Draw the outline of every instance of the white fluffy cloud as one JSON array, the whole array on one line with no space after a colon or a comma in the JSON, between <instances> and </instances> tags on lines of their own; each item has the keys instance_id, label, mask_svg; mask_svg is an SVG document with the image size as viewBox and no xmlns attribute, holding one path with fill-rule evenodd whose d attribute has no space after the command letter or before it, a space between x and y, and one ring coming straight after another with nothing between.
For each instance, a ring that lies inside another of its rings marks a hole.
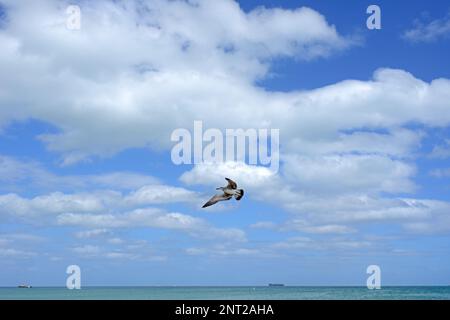
<instances>
[{"instance_id":1,"label":"white fluffy cloud","mask_svg":"<svg viewBox=\"0 0 450 320\"><path fill-rule=\"evenodd\" d=\"M233 162L232 161L214 164L202 164L196 165L193 169L182 174L180 178L181 181L189 185L202 184L216 187L225 185L228 183L224 180L224 176L237 182L240 188L252 188L259 187L277 178L276 174L268 168L246 164L242 162Z\"/></svg>"},{"instance_id":2,"label":"white fluffy cloud","mask_svg":"<svg viewBox=\"0 0 450 320\"><path fill-rule=\"evenodd\" d=\"M260 8L245 14L232 0L204 1L84 2L82 6L82 26L80 31L66 30L64 2L49 1L40 4L5 1L9 21L0 32L2 47L0 54L1 85L3 92L0 96L0 123L6 124L15 119L36 118L52 124L60 131L39 136L50 149L61 153L65 164L77 162L93 155L106 156L130 147L171 147L170 132L179 127L191 128L194 119L204 120L207 126L221 128L254 127L282 128L282 143L289 152L369 152L399 155L407 153L420 141L418 134L400 128L406 123L417 122L432 126L449 125L450 113L448 106L450 82L444 78L427 83L402 70L379 69L369 81L348 80L315 90L285 93L269 92L255 85L255 80L268 76L271 59L281 55L297 58L319 57L347 46L352 42L341 35L316 11L306 8L290 10ZM382 129L388 133L365 132L360 129ZM355 132L344 133L349 128ZM394 143L390 148L387 140Z\"/></svg>"},{"instance_id":3,"label":"white fluffy cloud","mask_svg":"<svg viewBox=\"0 0 450 320\"><path fill-rule=\"evenodd\" d=\"M91 194L65 194L57 192L52 194L38 196L31 199L24 198L16 194L6 194L0 196L0 212L1 216L19 218L26 221L39 223L41 218L48 216L53 216L65 212L98 212L105 209L105 205L112 200L111 194L113 198L117 195L113 193Z\"/></svg>"},{"instance_id":4,"label":"white fluffy cloud","mask_svg":"<svg viewBox=\"0 0 450 320\"><path fill-rule=\"evenodd\" d=\"M212 239L223 239L235 241L246 241L245 233L241 230L232 228L228 229L215 228L208 224L205 220L184 214L173 212L165 212L159 209L151 208L144 209L138 209L120 214L78 214L68 213L62 214L57 217L57 222L59 225L74 226L79 226L91 228L96 228L100 227L107 228L119 228L142 227L158 228L163 229L184 231L193 236L201 238Z\"/></svg>"},{"instance_id":5,"label":"white fluffy cloud","mask_svg":"<svg viewBox=\"0 0 450 320\"><path fill-rule=\"evenodd\" d=\"M430 172L430 176L431 175L438 178L450 177L450 168L446 168L442 169L434 169Z\"/></svg>"},{"instance_id":6,"label":"white fluffy cloud","mask_svg":"<svg viewBox=\"0 0 450 320\"><path fill-rule=\"evenodd\" d=\"M2 257L6 259L17 258L27 258L36 256L36 253L34 252L28 251L24 251L11 248L0 248L0 257Z\"/></svg>"},{"instance_id":7,"label":"white fluffy cloud","mask_svg":"<svg viewBox=\"0 0 450 320\"><path fill-rule=\"evenodd\" d=\"M246 241L245 231L235 228L216 228L203 219L177 212L168 212L163 209L147 206L150 205L199 201L195 192L186 189L162 185L149 185L125 195L119 192L106 190L88 193L80 193L66 194L59 192L29 198L23 197L13 193L0 195L0 218L7 221L24 222L34 224L82 227L89 229L75 233L76 237L82 239L87 239L111 234L108 229L119 229L143 227L172 230L184 232L194 237L206 239L225 239L231 241Z\"/></svg>"},{"instance_id":8,"label":"white fluffy cloud","mask_svg":"<svg viewBox=\"0 0 450 320\"><path fill-rule=\"evenodd\" d=\"M91 175L57 175L47 170L38 162L28 162L0 155L0 180L4 189L18 191L13 193L0 194L0 217L8 217L19 218L25 221L39 222L40 218L51 217L64 213L89 213L112 212L151 205L160 205L174 203L182 203L199 204L201 200L198 193L184 188L165 185L157 179L151 176L127 172L113 172L105 174ZM23 192L39 194L32 197L26 197L19 195ZM67 192L46 192L46 190L63 189Z\"/></svg>"},{"instance_id":9,"label":"white fluffy cloud","mask_svg":"<svg viewBox=\"0 0 450 320\"><path fill-rule=\"evenodd\" d=\"M199 201L197 193L183 188L174 187L165 185L148 185L142 187L135 191L131 193L124 199L125 203L132 205L159 204L178 202L183 202L187 203L191 202L194 203Z\"/></svg>"},{"instance_id":10,"label":"white fluffy cloud","mask_svg":"<svg viewBox=\"0 0 450 320\"><path fill-rule=\"evenodd\" d=\"M365 249L373 246L373 243L369 241L359 240L334 239L328 242L323 242L317 241L311 238L305 237L293 237L284 241L272 244L272 249L281 250L296 250L300 249L303 250L307 249L322 250L352 250Z\"/></svg>"},{"instance_id":11,"label":"white fluffy cloud","mask_svg":"<svg viewBox=\"0 0 450 320\"><path fill-rule=\"evenodd\" d=\"M450 158L450 139L445 139L445 143L443 144L438 145L434 146L429 156L431 157L429 158L441 159L445 159Z\"/></svg>"},{"instance_id":12,"label":"white fluffy cloud","mask_svg":"<svg viewBox=\"0 0 450 320\"><path fill-rule=\"evenodd\" d=\"M279 57L298 59L321 59L355 44L354 40L340 34L319 12L306 8L291 10L259 8L246 13L232 0L165 1L98 1L81 3L82 19L81 31L65 29L65 8L68 3L55 1L21 2L3 1L8 19L0 30L0 126L4 130L15 120L37 119L53 125L57 130L38 136L48 149L61 155L62 163L68 165L97 156L106 157L128 148L139 147L168 150L171 146L170 133L179 127L191 129L194 120L203 120L205 127L223 128L280 128L281 170L278 175L265 168L225 162L214 166L199 165L181 175L180 180L188 185L201 184L211 186L224 185L223 176L235 179L254 199L273 202L293 215L285 224L297 231L318 234L355 232L356 224L371 221L394 221L414 232L431 232L437 222L440 230L447 230L446 203L396 196L415 191L415 167L411 159L425 133L406 126L416 122L427 128L450 125L450 79L439 78L426 83L404 70L380 68L365 80L344 80L318 89L287 92L272 92L255 85L270 74L271 61ZM60 225L86 227L95 229L145 227L178 230L197 237L246 240L243 231L231 228L216 228L203 219L181 213L146 207L177 202L190 203L198 200L198 194L188 189L163 185L154 178L125 172L102 175L58 177L49 173L36 163L29 166L8 157L0 157L0 181L10 184L45 181L55 190L60 185L82 190L93 184L99 192L51 192L28 198L12 193L0 195L0 215L36 221L43 217ZM430 30L442 30L442 24L414 34L430 38ZM293 241L296 247L304 241Z\"/></svg>"},{"instance_id":13,"label":"white fluffy cloud","mask_svg":"<svg viewBox=\"0 0 450 320\"><path fill-rule=\"evenodd\" d=\"M40 163L36 161L22 160L8 156L0 155L0 180L2 189L17 189L18 186L26 184L28 190L35 188L41 192L44 190L85 190L91 188L97 189L102 188L112 188L116 190L131 190L148 185L160 184L159 180L149 175L140 174L129 172L113 172L102 174L68 175L57 175L49 171Z\"/></svg>"},{"instance_id":14,"label":"white fluffy cloud","mask_svg":"<svg viewBox=\"0 0 450 320\"><path fill-rule=\"evenodd\" d=\"M338 193L361 192L374 193L383 192L394 193L409 192L414 191L415 186L411 179L415 172L415 167L398 160L393 160L389 157L374 155L334 155L332 156L310 157L296 156L285 158L286 162L284 168L287 179L300 188L303 192L317 194L324 194L329 195Z\"/></svg>"},{"instance_id":15,"label":"white fluffy cloud","mask_svg":"<svg viewBox=\"0 0 450 320\"><path fill-rule=\"evenodd\" d=\"M93 229L81 231L78 232L74 235L78 238L82 238L80 239L87 238L93 238L98 237L105 236L110 234L110 231L107 229L103 228L101 229Z\"/></svg>"},{"instance_id":16,"label":"white fluffy cloud","mask_svg":"<svg viewBox=\"0 0 450 320\"><path fill-rule=\"evenodd\" d=\"M81 245L77 245L71 248L71 251L82 258L95 258L119 260L127 260L125 261L134 260L160 262L167 260L167 256L158 254L154 247L145 241L130 241L128 244L123 242L119 243L115 243L113 247L102 245L93 245L87 244Z\"/></svg>"},{"instance_id":17,"label":"white fluffy cloud","mask_svg":"<svg viewBox=\"0 0 450 320\"><path fill-rule=\"evenodd\" d=\"M348 46L351 41L341 36L317 11L306 8L290 10L260 8L248 13L243 12L236 3L230 0L220 0L213 3L206 1L184 2L180 1L112 2L102 1L82 4L82 27L79 32L66 30L65 23L64 3L51 1L42 4L6 2L8 24L0 32L2 47L0 67L8 77L0 79L6 94L1 96L0 104L11 106L2 110L0 123L7 123L13 119L37 118L55 125L61 133L41 135L51 150L62 152L66 164L79 161L90 155L108 155L128 147L169 145L170 132L177 127L190 125L194 119L208 119L216 126L223 121L230 127L235 126L234 116L220 117L216 111L224 108L239 111L242 118L241 124L261 125L267 122L264 116L249 122L256 109L263 108L267 94L253 85L254 80L267 74L270 58L283 55L307 59L325 55ZM27 99L18 93L27 91ZM28 81L20 77L26 73Z\"/></svg>"},{"instance_id":18,"label":"white fluffy cloud","mask_svg":"<svg viewBox=\"0 0 450 320\"><path fill-rule=\"evenodd\" d=\"M273 228L280 228L303 231L309 233L350 233L356 230L348 225L355 227L362 223L394 223L399 225L404 229L413 233L441 233L450 231L450 222L449 218L450 206L449 202L425 199L389 198L349 195L327 198L318 198L304 197L291 202L288 209L295 213L294 217L280 226L269 226Z\"/></svg>"},{"instance_id":19,"label":"white fluffy cloud","mask_svg":"<svg viewBox=\"0 0 450 320\"><path fill-rule=\"evenodd\" d=\"M438 19L433 20L426 23L420 20L416 20L414 28L407 30L403 33L403 38L407 40L415 43L422 42L431 42L436 41L441 38L448 38L450 35L450 14L447 14L444 18Z\"/></svg>"},{"instance_id":20,"label":"white fluffy cloud","mask_svg":"<svg viewBox=\"0 0 450 320\"><path fill-rule=\"evenodd\" d=\"M130 147L171 147L170 132L179 127L191 128L195 119L204 120L205 126L221 128L254 127L281 128L282 159L290 154L306 163L318 162L330 164L332 157L320 158L338 153L341 166L350 174L372 174L365 187L382 191L410 191L414 188L409 178L415 169L398 158L408 157L419 145L423 133L402 128L406 123L417 122L430 126L444 126L450 123L450 80L438 79L427 83L402 70L379 69L369 81L348 80L314 90L286 93L268 92L254 85L254 81L267 75L271 58L282 55L298 58L310 58L324 55L347 46L352 42L341 35L316 11L306 8L294 10L260 9L245 14L234 1L221 0L212 5L208 1L184 2L172 1L84 3L82 7L82 29L76 32L64 28L64 4L49 1L42 5L7 2L8 24L0 32L5 49L1 51L0 67L8 76L0 79L5 94L0 95L0 104L10 106L1 110L2 124L15 119L35 118L54 124L60 131L40 136L50 149L61 153L65 164L69 164L93 155L106 156ZM393 174L392 180L384 179L375 175L382 170ZM353 189L360 186L353 175L349 180ZM186 181L192 180L195 171L181 177ZM360 157L346 155L353 153L371 155Z\"/></svg>"},{"instance_id":21,"label":"white fluffy cloud","mask_svg":"<svg viewBox=\"0 0 450 320\"><path fill-rule=\"evenodd\" d=\"M237 182L244 181L241 187L249 189L246 196L259 201L272 203L288 211L292 216L282 223L263 221L253 223L250 227L286 231L297 231L313 234L346 234L355 233L360 225L366 223L394 223L411 232L418 233L446 232L450 227L450 223L447 218L450 207L449 202L426 199L402 198L394 196L385 197L381 194L390 193L395 194L415 191L415 185L412 181L412 177L415 172L414 168L400 161L380 156L358 156L350 155L345 157L336 156L312 159L290 159L297 161L292 163L288 161L280 174L276 175L266 168L252 166L240 163L226 163L211 165L198 165L181 176L182 181L189 184L201 183L210 186L221 185L221 177L233 174Z\"/></svg>"}]
</instances>

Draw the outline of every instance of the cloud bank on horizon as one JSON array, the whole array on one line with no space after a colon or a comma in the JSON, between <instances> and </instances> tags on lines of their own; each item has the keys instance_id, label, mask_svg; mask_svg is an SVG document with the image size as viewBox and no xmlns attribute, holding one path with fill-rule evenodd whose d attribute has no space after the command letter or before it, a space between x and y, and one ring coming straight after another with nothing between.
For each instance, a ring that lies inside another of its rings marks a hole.
<instances>
[{"instance_id":1,"label":"cloud bank on horizon","mask_svg":"<svg viewBox=\"0 0 450 320\"><path fill-rule=\"evenodd\" d=\"M277 91L259 84L273 77L276 61L308 64L336 58L366 45L358 33L344 34L319 11L306 7L288 9L261 7L245 10L233 0L201 1L107 1L81 2L82 20L81 30L66 30L64 10L70 2L51 0L37 2L1 1L0 5L0 121L1 139L7 140L13 126L32 127L35 120L46 125L47 129L29 135L27 142L45 146L45 158L19 152L20 147L0 152L0 223L4 225L0 239L0 257L13 263L16 259L46 259L55 263L75 256L81 259L132 260L161 265L171 260L230 257L260 259L293 259L300 252L337 252L346 257L370 252L370 257L412 254L434 247L434 242L450 233L450 199L423 191L421 176L426 169L434 179L448 179L448 166L424 167L421 159L440 159L445 164L450 156L450 146L446 137L432 139L432 149L425 152L422 147L437 130L446 130L450 124L450 79L438 74L431 80L423 80L407 70L380 65L365 80L347 79L312 89ZM160 160L159 154L170 154L170 133L177 128L191 128L195 119L212 128L280 128L280 170L276 174L264 167L232 162L182 167L175 177L167 160ZM203 187L221 185L225 176L233 177L247 191L249 206L225 205L222 211L198 212L205 195ZM450 29L446 18L404 31L397 39L417 45L448 37ZM126 162L99 170L104 163L119 163L121 154L140 149L147 150L164 169L144 173ZM243 218L253 205L255 211L273 211L272 215L253 214ZM39 230L39 241L21 236L24 230L33 237L33 230ZM239 216L227 217L230 206ZM58 249L48 244L55 241L62 242ZM140 230L153 234L148 239Z\"/></svg>"}]
</instances>

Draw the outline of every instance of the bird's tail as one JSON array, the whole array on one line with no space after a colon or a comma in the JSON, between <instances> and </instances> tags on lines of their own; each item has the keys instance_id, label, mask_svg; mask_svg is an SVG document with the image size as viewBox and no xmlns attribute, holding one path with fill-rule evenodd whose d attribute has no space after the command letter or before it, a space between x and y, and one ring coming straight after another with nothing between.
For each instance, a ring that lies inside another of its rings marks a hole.
<instances>
[{"instance_id":1,"label":"bird's tail","mask_svg":"<svg viewBox=\"0 0 450 320\"><path fill-rule=\"evenodd\" d=\"M240 200L244 195L244 190L242 189L237 189L237 193L235 194L235 198L236 200Z\"/></svg>"}]
</instances>

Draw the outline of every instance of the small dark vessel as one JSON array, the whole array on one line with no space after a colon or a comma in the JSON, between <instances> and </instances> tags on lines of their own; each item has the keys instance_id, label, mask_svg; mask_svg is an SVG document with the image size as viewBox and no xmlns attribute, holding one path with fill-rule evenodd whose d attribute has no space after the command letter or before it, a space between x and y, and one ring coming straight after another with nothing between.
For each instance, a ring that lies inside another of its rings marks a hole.
<instances>
[{"instance_id":1,"label":"small dark vessel","mask_svg":"<svg viewBox=\"0 0 450 320\"><path fill-rule=\"evenodd\" d=\"M283 287L284 285L285 284L275 283L269 283L269 287Z\"/></svg>"},{"instance_id":2,"label":"small dark vessel","mask_svg":"<svg viewBox=\"0 0 450 320\"><path fill-rule=\"evenodd\" d=\"M32 286L30 285L21 284L23 285L19 285L18 288L32 288Z\"/></svg>"}]
</instances>

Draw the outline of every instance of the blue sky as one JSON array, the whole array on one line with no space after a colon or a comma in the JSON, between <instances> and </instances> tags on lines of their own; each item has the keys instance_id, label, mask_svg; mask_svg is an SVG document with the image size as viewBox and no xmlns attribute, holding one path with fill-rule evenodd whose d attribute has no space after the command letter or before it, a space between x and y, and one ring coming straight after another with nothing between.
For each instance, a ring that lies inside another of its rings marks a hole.
<instances>
[{"instance_id":1,"label":"blue sky","mask_svg":"<svg viewBox=\"0 0 450 320\"><path fill-rule=\"evenodd\" d=\"M303 1L217 1L169 2L164 0L141 2L77 2L81 9L81 29L67 30L65 9L71 2L49 1L33 4L0 0L0 286L23 284L65 286L66 266L77 263L82 269L82 285L264 285L272 281L295 285L366 285L366 267L374 263L382 269L382 285L447 285L450 280L449 234L450 230L450 67L447 62L450 49L450 5L445 1L380 1L382 30L367 30L366 25L368 1ZM171 159L170 133L177 128L192 130L194 120L202 120L205 128L274 128L280 130L280 171L273 173L266 167L230 162L207 165L174 165ZM226 177L234 178L246 192L243 200L217 204L209 209L200 209Z\"/></svg>"}]
</instances>

